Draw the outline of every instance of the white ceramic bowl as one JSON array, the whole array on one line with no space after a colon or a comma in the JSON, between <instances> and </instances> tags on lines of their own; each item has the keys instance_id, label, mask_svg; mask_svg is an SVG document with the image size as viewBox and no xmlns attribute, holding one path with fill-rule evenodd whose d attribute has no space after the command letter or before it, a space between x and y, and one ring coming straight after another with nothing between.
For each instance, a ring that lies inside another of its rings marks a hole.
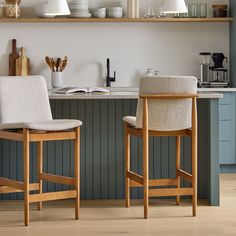
<instances>
[{"instance_id":1,"label":"white ceramic bowl","mask_svg":"<svg viewBox=\"0 0 236 236\"><path fill-rule=\"evenodd\" d=\"M52 15L48 15L44 14L46 13L47 5L47 3L42 3L44 4L39 4L35 6L35 12L38 17L43 17L52 18L56 16Z\"/></svg>"},{"instance_id":2,"label":"white ceramic bowl","mask_svg":"<svg viewBox=\"0 0 236 236\"><path fill-rule=\"evenodd\" d=\"M97 8L93 9L93 11L102 12L106 11L107 8L105 7L103 8Z\"/></svg>"},{"instance_id":3,"label":"white ceramic bowl","mask_svg":"<svg viewBox=\"0 0 236 236\"><path fill-rule=\"evenodd\" d=\"M123 8L121 7L109 7L108 9L109 13L111 10L111 12L115 12L120 11L118 12L123 12Z\"/></svg>"},{"instance_id":4,"label":"white ceramic bowl","mask_svg":"<svg viewBox=\"0 0 236 236\"><path fill-rule=\"evenodd\" d=\"M121 18L123 16L123 12L121 11L108 11L108 13L109 17L114 18Z\"/></svg>"},{"instance_id":5,"label":"white ceramic bowl","mask_svg":"<svg viewBox=\"0 0 236 236\"><path fill-rule=\"evenodd\" d=\"M93 16L96 18L105 18L106 16L106 11L93 11Z\"/></svg>"}]
</instances>

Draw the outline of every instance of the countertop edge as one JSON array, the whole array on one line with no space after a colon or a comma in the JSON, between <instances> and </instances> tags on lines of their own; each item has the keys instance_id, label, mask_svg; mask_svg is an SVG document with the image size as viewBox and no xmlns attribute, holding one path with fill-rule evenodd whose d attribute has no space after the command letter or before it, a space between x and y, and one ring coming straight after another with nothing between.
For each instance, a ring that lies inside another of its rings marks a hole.
<instances>
[{"instance_id":1,"label":"countertop edge","mask_svg":"<svg viewBox=\"0 0 236 236\"><path fill-rule=\"evenodd\" d=\"M138 99L138 92L111 92L108 94L71 94L69 95L63 94L49 93L49 99L52 100L71 100L82 99L86 100L93 99L132 99ZM223 94L219 93L211 92L203 92L203 91L198 93L199 97L199 99L219 99L223 98Z\"/></svg>"}]
</instances>

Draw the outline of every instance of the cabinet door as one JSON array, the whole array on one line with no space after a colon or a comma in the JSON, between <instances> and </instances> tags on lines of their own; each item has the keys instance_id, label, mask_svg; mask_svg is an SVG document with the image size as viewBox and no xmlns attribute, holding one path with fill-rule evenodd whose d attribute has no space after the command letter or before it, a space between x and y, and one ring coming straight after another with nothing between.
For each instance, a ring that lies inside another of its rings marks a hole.
<instances>
[{"instance_id":1,"label":"cabinet door","mask_svg":"<svg viewBox=\"0 0 236 236\"><path fill-rule=\"evenodd\" d=\"M235 124L236 120L235 113L235 94L233 93L224 93L224 98L220 100L219 111L219 122L220 128L219 126L220 138L220 164L236 164L235 151Z\"/></svg>"}]
</instances>

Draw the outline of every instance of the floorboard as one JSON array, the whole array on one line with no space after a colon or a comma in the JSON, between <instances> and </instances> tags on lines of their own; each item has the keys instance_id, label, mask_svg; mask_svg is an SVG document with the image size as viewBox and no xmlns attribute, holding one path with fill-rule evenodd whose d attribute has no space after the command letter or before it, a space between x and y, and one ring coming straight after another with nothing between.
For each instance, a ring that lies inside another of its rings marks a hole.
<instances>
[{"instance_id":1,"label":"floorboard","mask_svg":"<svg viewBox=\"0 0 236 236\"><path fill-rule=\"evenodd\" d=\"M108 201L102 200L90 200L82 201L81 215L81 219L77 221L73 219L74 215L73 205L73 201L63 201L44 204L44 208L42 212L38 212L35 204L31 205L30 220L30 227L23 227L23 206L22 201L0 201L0 235L15 236L27 235L40 236L50 236L54 234L58 236L70 235L76 235L89 236L94 235L98 236L103 235L133 235L137 236L152 235L173 235L177 236L192 235L211 236L209 235L220 236L236 235L236 174L225 174L221 176L221 207L209 207L203 202L199 202L198 215L196 218L191 217L191 207L187 199L180 206L176 206L173 200L164 200L162 199L150 201L150 219L146 220L142 219L143 213L143 209L140 201L136 200L131 201L132 206L129 210L123 207L124 202L120 200L112 200Z\"/></svg>"}]
</instances>

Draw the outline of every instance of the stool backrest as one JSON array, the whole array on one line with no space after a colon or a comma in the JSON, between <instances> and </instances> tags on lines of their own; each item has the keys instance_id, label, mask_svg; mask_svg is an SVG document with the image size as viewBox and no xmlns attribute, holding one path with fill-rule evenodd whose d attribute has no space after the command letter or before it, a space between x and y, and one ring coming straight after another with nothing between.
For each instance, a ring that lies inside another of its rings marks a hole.
<instances>
[{"instance_id":1,"label":"stool backrest","mask_svg":"<svg viewBox=\"0 0 236 236\"><path fill-rule=\"evenodd\" d=\"M0 77L0 124L12 123L25 122L32 122L52 120L52 116L49 101L46 83L44 78L41 76L37 76L17 77Z\"/></svg>"},{"instance_id":2,"label":"stool backrest","mask_svg":"<svg viewBox=\"0 0 236 236\"><path fill-rule=\"evenodd\" d=\"M192 99L167 99L157 99L159 100L148 99L148 117L149 115L148 124L148 129L156 131L175 131L180 130L187 129L192 127L191 121L192 115ZM157 76L155 77L145 77L141 79L140 84L140 94L171 94L175 93L178 94L182 93L197 94L197 80L195 77L185 76ZM138 103L136 116L137 120L136 124L137 128L142 128L143 106L142 99L139 99Z\"/></svg>"}]
</instances>

